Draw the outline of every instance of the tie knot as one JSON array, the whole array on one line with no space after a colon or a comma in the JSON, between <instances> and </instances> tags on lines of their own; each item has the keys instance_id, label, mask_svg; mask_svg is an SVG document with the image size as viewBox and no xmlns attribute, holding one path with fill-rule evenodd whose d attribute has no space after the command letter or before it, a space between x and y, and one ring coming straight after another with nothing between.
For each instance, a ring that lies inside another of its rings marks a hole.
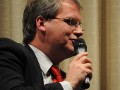
<instances>
[{"instance_id":1,"label":"tie knot","mask_svg":"<svg viewBox=\"0 0 120 90\"><path fill-rule=\"evenodd\" d=\"M51 70L51 71L55 77L61 75L61 73L58 67L54 65L53 65L50 70Z\"/></svg>"},{"instance_id":2,"label":"tie knot","mask_svg":"<svg viewBox=\"0 0 120 90\"><path fill-rule=\"evenodd\" d=\"M60 71L58 67L54 65L50 68L51 75L52 74L54 77L54 82L59 82L63 81L63 79Z\"/></svg>"}]
</instances>

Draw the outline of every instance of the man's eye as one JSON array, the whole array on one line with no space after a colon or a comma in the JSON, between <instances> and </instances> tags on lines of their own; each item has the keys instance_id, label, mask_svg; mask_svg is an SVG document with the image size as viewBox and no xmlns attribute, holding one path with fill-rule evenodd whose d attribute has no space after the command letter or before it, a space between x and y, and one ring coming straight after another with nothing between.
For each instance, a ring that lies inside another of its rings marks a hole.
<instances>
[{"instance_id":1,"label":"man's eye","mask_svg":"<svg viewBox=\"0 0 120 90\"><path fill-rule=\"evenodd\" d=\"M72 19L71 20L71 26L76 26L77 25L77 21L76 21Z\"/></svg>"},{"instance_id":2,"label":"man's eye","mask_svg":"<svg viewBox=\"0 0 120 90\"><path fill-rule=\"evenodd\" d=\"M69 19L64 19L64 22L68 24L69 25L71 25L71 20Z\"/></svg>"}]
</instances>

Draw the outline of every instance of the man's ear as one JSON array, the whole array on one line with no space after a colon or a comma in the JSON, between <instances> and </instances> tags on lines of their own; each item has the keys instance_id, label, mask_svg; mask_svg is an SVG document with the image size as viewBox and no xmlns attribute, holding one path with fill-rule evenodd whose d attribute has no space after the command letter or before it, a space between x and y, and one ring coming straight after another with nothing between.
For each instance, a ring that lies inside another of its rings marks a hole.
<instances>
[{"instance_id":1,"label":"man's ear","mask_svg":"<svg viewBox=\"0 0 120 90\"><path fill-rule=\"evenodd\" d=\"M44 25L45 27L44 22L44 18L40 16L36 18L36 28L37 28L42 31L45 31L45 29Z\"/></svg>"}]
</instances>

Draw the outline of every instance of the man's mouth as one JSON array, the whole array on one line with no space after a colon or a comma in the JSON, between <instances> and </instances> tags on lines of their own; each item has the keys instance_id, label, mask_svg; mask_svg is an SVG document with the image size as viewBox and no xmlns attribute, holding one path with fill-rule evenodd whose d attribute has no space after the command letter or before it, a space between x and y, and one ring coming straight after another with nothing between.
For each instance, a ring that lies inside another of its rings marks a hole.
<instances>
[{"instance_id":1,"label":"man's mouth","mask_svg":"<svg viewBox=\"0 0 120 90\"><path fill-rule=\"evenodd\" d=\"M70 39L73 46L74 46L74 44L76 39Z\"/></svg>"}]
</instances>

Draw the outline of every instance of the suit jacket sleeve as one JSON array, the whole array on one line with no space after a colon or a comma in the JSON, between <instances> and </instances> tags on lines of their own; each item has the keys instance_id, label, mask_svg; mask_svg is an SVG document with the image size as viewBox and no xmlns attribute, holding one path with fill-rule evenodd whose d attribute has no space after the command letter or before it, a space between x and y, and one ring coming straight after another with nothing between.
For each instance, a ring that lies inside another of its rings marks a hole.
<instances>
[{"instance_id":1,"label":"suit jacket sleeve","mask_svg":"<svg viewBox=\"0 0 120 90\"><path fill-rule=\"evenodd\" d=\"M53 83L44 85L43 83L41 71L38 68L37 70L37 66L31 58L33 58L29 53L28 51L24 49L22 45L19 44L14 42L14 41L7 39L3 38L5 39L0 39L0 90L63 90L62 86L58 83L54 84ZM32 65L34 66L31 66Z\"/></svg>"}]
</instances>

